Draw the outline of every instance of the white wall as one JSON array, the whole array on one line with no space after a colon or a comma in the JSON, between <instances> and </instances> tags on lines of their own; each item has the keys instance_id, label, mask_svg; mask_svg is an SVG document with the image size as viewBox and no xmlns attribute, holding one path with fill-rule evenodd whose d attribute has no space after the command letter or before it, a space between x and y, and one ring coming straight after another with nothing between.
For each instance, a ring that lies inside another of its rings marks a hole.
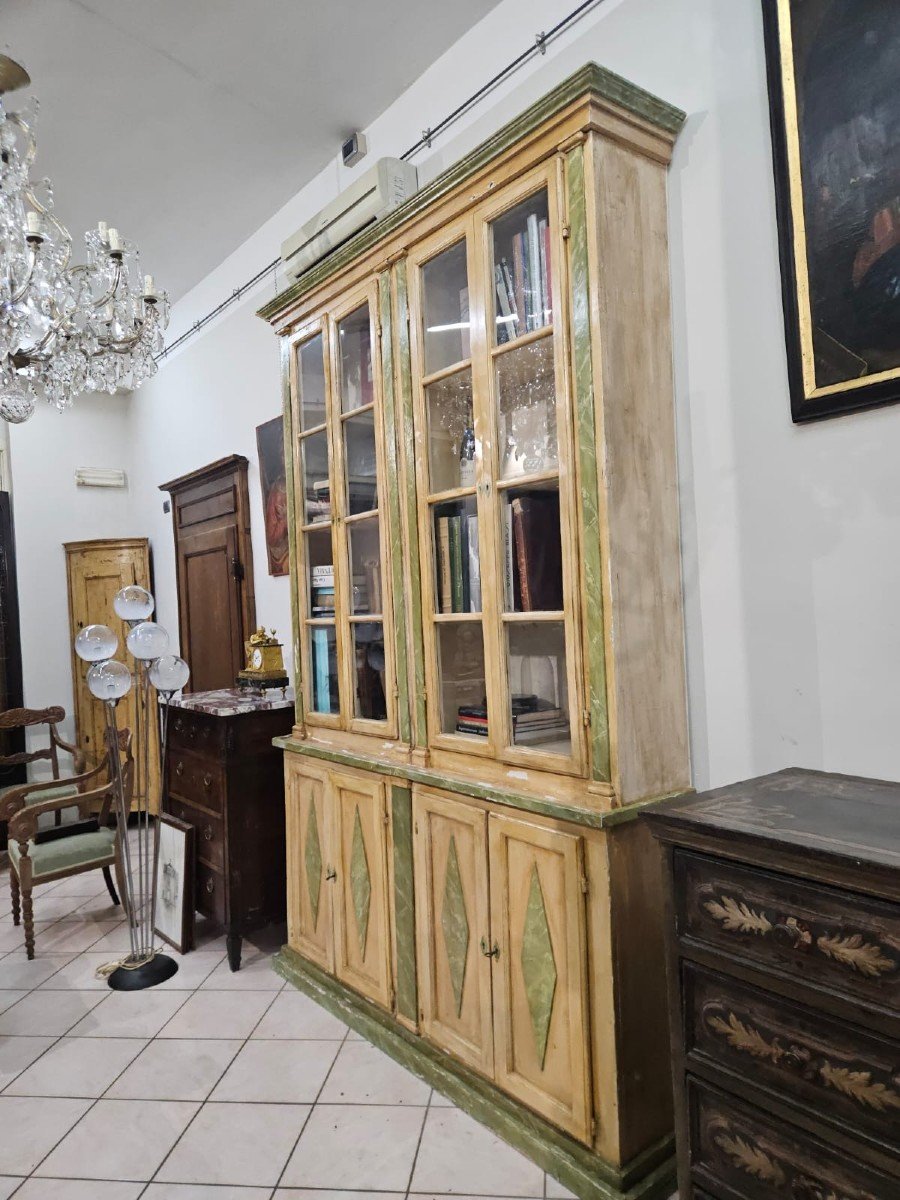
<instances>
[{"instance_id":1,"label":"white wall","mask_svg":"<svg viewBox=\"0 0 900 1200\"><path fill-rule=\"evenodd\" d=\"M131 491L78 487L75 482L75 467L130 468L128 399L122 396L86 395L79 398L74 409L62 415L43 404L26 424L10 428L12 483L23 660L25 705L36 708L63 704L68 718L61 731L66 740L74 739L73 702L64 542L107 537L145 536L145 530L132 523Z\"/></svg>"},{"instance_id":2,"label":"white wall","mask_svg":"<svg viewBox=\"0 0 900 1200\"><path fill-rule=\"evenodd\" d=\"M895 682L900 654L900 624L895 614L900 568L894 546L900 500L891 432L900 433L900 407L797 429L789 420L759 0L607 0L471 112L417 162L423 179L433 176L587 60L596 60L685 109L690 116L676 148L670 176L670 230L690 707L695 781L701 787L791 764L900 778L900 698ZM254 427L279 411L278 349L274 335L253 315L256 305L273 293L268 279L257 292L185 345L129 406L135 509L153 537L161 620L175 624L171 531L162 511L158 482L236 450L255 460ZM573 7L572 0L505 0L369 126L370 159L403 151L516 53ZM341 187L348 173L336 163L313 181L177 306L171 332L174 337L277 254L279 242ZM259 620L287 632L288 584L266 576L258 479L250 480ZM87 408L80 400L72 426Z\"/></svg>"}]
</instances>

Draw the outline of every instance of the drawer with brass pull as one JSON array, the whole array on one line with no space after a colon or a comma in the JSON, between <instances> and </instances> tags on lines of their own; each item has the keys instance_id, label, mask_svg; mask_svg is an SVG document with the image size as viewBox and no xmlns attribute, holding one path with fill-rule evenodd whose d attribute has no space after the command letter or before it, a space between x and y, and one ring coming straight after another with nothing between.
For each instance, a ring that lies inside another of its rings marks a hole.
<instances>
[{"instance_id":1,"label":"drawer with brass pull","mask_svg":"<svg viewBox=\"0 0 900 1200\"><path fill-rule=\"evenodd\" d=\"M732 1071L744 1081L769 1087L788 1099L811 1104L824 1119L833 1120L838 1127L849 1125L863 1135L868 1133L900 1158L900 1044L867 1032L724 975L685 962L681 972L687 1065L701 1071Z\"/></svg>"},{"instance_id":2,"label":"drawer with brass pull","mask_svg":"<svg viewBox=\"0 0 900 1200\"><path fill-rule=\"evenodd\" d=\"M201 860L196 863L196 906L198 910L218 923L224 923L226 908L226 892L224 875Z\"/></svg>"},{"instance_id":3,"label":"drawer with brass pull","mask_svg":"<svg viewBox=\"0 0 900 1200\"><path fill-rule=\"evenodd\" d=\"M208 863L223 872L225 868L225 843L223 822L220 818L187 804L173 796L169 798L168 809L173 815L192 825L195 830L195 845L197 858Z\"/></svg>"},{"instance_id":4,"label":"drawer with brass pull","mask_svg":"<svg viewBox=\"0 0 900 1200\"><path fill-rule=\"evenodd\" d=\"M221 813L223 809L224 789L224 782L221 770L217 765L189 753L173 753L168 756L168 788L171 795L189 803L197 804L214 812Z\"/></svg>"},{"instance_id":5,"label":"drawer with brass pull","mask_svg":"<svg viewBox=\"0 0 900 1200\"><path fill-rule=\"evenodd\" d=\"M674 855L675 886L678 897L677 930L680 937L696 941L822 986L826 986L895 1011L900 1003L900 906L764 871L679 850Z\"/></svg>"},{"instance_id":6,"label":"drawer with brass pull","mask_svg":"<svg viewBox=\"0 0 900 1200\"><path fill-rule=\"evenodd\" d=\"M731 1097L688 1076L687 1091L690 1133L690 1165L693 1182L714 1192L727 1188L726 1194L754 1200L900 1200L900 1182L847 1152L740 1102Z\"/></svg>"}]
</instances>

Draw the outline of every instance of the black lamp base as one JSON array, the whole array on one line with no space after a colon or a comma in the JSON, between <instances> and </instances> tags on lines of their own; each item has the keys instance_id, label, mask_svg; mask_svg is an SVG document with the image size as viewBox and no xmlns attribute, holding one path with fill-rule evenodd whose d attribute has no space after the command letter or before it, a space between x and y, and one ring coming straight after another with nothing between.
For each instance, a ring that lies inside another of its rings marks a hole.
<instances>
[{"instance_id":1,"label":"black lamp base","mask_svg":"<svg viewBox=\"0 0 900 1200\"><path fill-rule=\"evenodd\" d=\"M175 975L178 970L178 963L166 954L156 954L150 961L134 969L118 968L108 976L108 986L115 990L142 990L159 984Z\"/></svg>"}]
</instances>

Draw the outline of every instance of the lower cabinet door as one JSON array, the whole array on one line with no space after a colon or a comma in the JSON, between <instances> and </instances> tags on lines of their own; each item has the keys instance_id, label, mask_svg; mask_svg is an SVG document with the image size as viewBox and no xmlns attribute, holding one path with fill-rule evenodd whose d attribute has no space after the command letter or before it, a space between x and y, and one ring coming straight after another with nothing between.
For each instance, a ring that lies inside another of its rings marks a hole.
<instances>
[{"instance_id":1,"label":"lower cabinet door","mask_svg":"<svg viewBox=\"0 0 900 1200\"><path fill-rule=\"evenodd\" d=\"M490 938L488 900L487 817L481 809L425 792L415 791L414 800L417 937L421 1031L432 1040L481 1073L493 1077Z\"/></svg>"},{"instance_id":2,"label":"lower cabinet door","mask_svg":"<svg viewBox=\"0 0 900 1200\"><path fill-rule=\"evenodd\" d=\"M591 1140L591 1111L586 989L586 937L582 838L578 836L493 813L488 817L490 874L491 921L495 955L493 970L495 1077L498 1084L528 1106L585 1143Z\"/></svg>"},{"instance_id":3,"label":"lower cabinet door","mask_svg":"<svg viewBox=\"0 0 900 1200\"><path fill-rule=\"evenodd\" d=\"M334 881L335 922L335 973L341 980L386 1008L391 1008L390 959L386 843L386 805L384 785L380 780L330 773L330 780L337 877Z\"/></svg>"},{"instance_id":4,"label":"lower cabinet door","mask_svg":"<svg viewBox=\"0 0 900 1200\"><path fill-rule=\"evenodd\" d=\"M292 947L327 970L332 971L334 966L332 900L334 866L331 851L331 832L328 814L326 775L315 772L308 773L290 766L287 771L285 792L286 808L288 941Z\"/></svg>"}]
</instances>

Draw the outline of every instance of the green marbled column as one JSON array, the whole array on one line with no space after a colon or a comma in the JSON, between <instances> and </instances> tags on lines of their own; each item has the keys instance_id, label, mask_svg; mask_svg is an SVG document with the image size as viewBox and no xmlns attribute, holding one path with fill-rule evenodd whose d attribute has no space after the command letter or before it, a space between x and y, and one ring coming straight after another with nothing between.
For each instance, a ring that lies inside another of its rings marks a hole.
<instances>
[{"instance_id":1,"label":"green marbled column","mask_svg":"<svg viewBox=\"0 0 900 1200\"><path fill-rule=\"evenodd\" d=\"M410 320L406 263L401 260L395 267L397 292L398 326L397 334L399 391L398 417L400 422L402 451L404 458L406 485L406 505L409 546L409 613L412 629L415 744L420 747L427 745L423 619L421 603L421 582L415 466L415 452L409 324Z\"/></svg>"},{"instance_id":2,"label":"green marbled column","mask_svg":"<svg viewBox=\"0 0 900 1200\"><path fill-rule=\"evenodd\" d=\"M610 777L610 758L604 626L595 404L593 385L584 147L579 144L566 154L566 176L569 234L568 244L571 299L575 425L581 484L582 527L581 535L585 596L585 638L587 655L592 773L594 779L608 781Z\"/></svg>"},{"instance_id":3,"label":"green marbled column","mask_svg":"<svg viewBox=\"0 0 900 1200\"><path fill-rule=\"evenodd\" d=\"M399 737L402 742L410 743L410 725L406 622L406 604L403 582L403 546L401 525L393 353L390 272L385 271L379 277L379 305L380 309L383 410L386 450L388 534L393 602L393 623L398 699Z\"/></svg>"},{"instance_id":4,"label":"green marbled column","mask_svg":"<svg viewBox=\"0 0 900 1200\"><path fill-rule=\"evenodd\" d=\"M282 391L286 498L288 518L289 572L291 599L292 646L295 693L295 722L302 725L304 717L303 710L300 645L301 631L300 625L296 511L295 506L294 447L293 416L290 380L292 346L287 337L282 337L281 342Z\"/></svg>"},{"instance_id":5,"label":"green marbled column","mask_svg":"<svg viewBox=\"0 0 900 1200\"><path fill-rule=\"evenodd\" d=\"M394 908L397 956L396 999L398 1013L414 1022L417 1018L417 981L415 943L415 909L413 859L413 828L411 788L395 785L391 788L394 885Z\"/></svg>"}]
</instances>

